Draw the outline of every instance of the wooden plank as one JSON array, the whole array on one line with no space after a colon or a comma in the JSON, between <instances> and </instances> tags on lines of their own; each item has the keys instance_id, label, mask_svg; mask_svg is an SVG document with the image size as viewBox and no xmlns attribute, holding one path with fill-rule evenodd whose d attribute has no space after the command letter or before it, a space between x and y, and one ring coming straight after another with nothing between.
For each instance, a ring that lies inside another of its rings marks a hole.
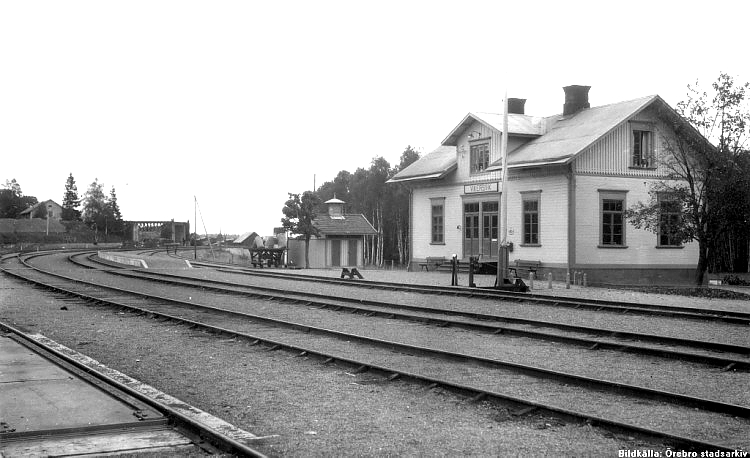
<instances>
[{"instance_id":1,"label":"wooden plank","mask_svg":"<svg viewBox=\"0 0 750 458\"><path fill-rule=\"evenodd\" d=\"M21 456L47 456L116 453L152 452L185 450L195 447L188 439L171 429L160 429L158 430L138 430L129 432L96 434L76 436L47 437L24 441L4 441L0 449L3 455L8 457Z\"/></svg>"}]
</instances>

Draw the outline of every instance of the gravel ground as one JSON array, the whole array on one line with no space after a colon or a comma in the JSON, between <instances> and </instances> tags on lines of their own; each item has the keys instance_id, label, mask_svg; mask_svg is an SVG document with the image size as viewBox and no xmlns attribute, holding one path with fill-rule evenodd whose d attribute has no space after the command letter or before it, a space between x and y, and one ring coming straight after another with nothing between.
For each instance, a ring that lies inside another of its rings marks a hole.
<instances>
[{"instance_id":1,"label":"gravel ground","mask_svg":"<svg viewBox=\"0 0 750 458\"><path fill-rule=\"evenodd\" d=\"M287 352L271 352L239 342L210 336L181 327L98 307L74 306L52 294L35 290L3 275L0 279L0 319L23 329L40 333L260 436L268 436L255 446L271 456L506 456L585 455L616 456L619 450L642 448L663 448L662 444L645 442L633 437L617 435L585 425L566 424L556 419L535 415L513 417L508 409L489 403L472 403L459 396L439 390L426 390L420 385L399 381L383 383L371 374L353 375L348 368L322 365L313 359L297 358Z\"/></svg>"}]
</instances>

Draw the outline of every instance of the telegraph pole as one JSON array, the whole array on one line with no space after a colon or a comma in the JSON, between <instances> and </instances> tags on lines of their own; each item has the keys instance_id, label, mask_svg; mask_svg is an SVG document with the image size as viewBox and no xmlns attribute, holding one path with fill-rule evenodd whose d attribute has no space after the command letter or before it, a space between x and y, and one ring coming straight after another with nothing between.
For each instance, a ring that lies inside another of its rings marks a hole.
<instances>
[{"instance_id":1,"label":"telegraph pole","mask_svg":"<svg viewBox=\"0 0 750 458\"><path fill-rule=\"evenodd\" d=\"M197 261L198 259L198 233L196 232L198 229L198 198L193 195L193 222L195 222L195 229L193 229L193 259Z\"/></svg>"},{"instance_id":2,"label":"telegraph pole","mask_svg":"<svg viewBox=\"0 0 750 458\"><path fill-rule=\"evenodd\" d=\"M508 105L507 90L506 88L505 97L503 103L503 128L501 142L502 166L502 176L500 185L501 199L500 209L501 215L502 238L498 246L498 260L496 286L503 287L508 265L507 221L507 192L506 188L507 174L507 151L508 129Z\"/></svg>"}]
</instances>

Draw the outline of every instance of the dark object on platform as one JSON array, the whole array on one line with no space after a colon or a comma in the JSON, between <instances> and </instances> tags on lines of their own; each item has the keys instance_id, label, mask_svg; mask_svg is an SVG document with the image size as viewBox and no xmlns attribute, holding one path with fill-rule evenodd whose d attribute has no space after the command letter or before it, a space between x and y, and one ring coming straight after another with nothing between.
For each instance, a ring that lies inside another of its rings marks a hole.
<instances>
[{"instance_id":1,"label":"dark object on platform","mask_svg":"<svg viewBox=\"0 0 750 458\"><path fill-rule=\"evenodd\" d=\"M494 286L490 287L481 287L478 289L488 289L508 291L521 292L528 292L529 290L528 286L524 283L522 279L517 278L512 282L510 279L504 278L502 284L498 285L497 279Z\"/></svg>"},{"instance_id":2,"label":"dark object on platform","mask_svg":"<svg viewBox=\"0 0 750 458\"><path fill-rule=\"evenodd\" d=\"M360 279L363 279L363 277L360 273L357 268L351 268L351 270L347 268L342 268L341 277L342 279L346 277L350 279L354 279L355 276Z\"/></svg>"}]
</instances>

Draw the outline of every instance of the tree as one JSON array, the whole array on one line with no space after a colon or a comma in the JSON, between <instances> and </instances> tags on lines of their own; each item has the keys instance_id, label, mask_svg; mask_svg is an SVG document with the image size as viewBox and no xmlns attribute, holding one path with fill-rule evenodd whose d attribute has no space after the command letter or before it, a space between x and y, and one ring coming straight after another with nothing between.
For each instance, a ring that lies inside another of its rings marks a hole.
<instances>
[{"instance_id":1,"label":"tree","mask_svg":"<svg viewBox=\"0 0 750 458\"><path fill-rule=\"evenodd\" d=\"M349 196L352 174L345 170L341 170L333 180L324 183L315 191L323 203L324 202L334 197L350 204L350 194ZM326 210L321 207L321 211Z\"/></svg>"},{"instance_id":2,"label":"tree","mask_svg":"<svg viewBox=\"0 0 750 458\"><path fill-rule=\"evenodd\" d=\"M77 189L76 183L72 173L70 173L65 185L65 191L62 206L62 219L66 221L71 221L80 220L81 216L81 212L76 209L81 206L81 204Z\"/></svg>"},{"instance_id":3,"label":"tree","mask_svg":"<svg viewBox=\"0 0 750 458\"><path fill-rule=\"evenodd\" d=\"M683 119L677 119L665 112L663 118L670 121L676 135L662 137L665 155L657 160L665 176L651 185L649 202L641 202L630 208L626 215L634 227L646 229L679 243L691 240L698 242L698 259L694 281L696 285L702 285L709 265L715 261L717 242L730 231L736 215L748 215L747 204L750 200L746 179L747 169L743 170L742 164L747 155L744 146L748 138L748 126L750 122L750 111L745 100L745 92L750 87L748 83L736 86L732 77L722 73L712 85L711 93L700 90L698 84L688 86L687 99L677 104L676 111ZM679 216L672 220L665 219L665 210L671 210ZM711 145L710 141L716 142L718 146Z\"/></svg>"},{"instance_id":4,"label":"tree","mask_svg":"<svg viewBox=\"0 0 750 458\"><path fill-rule=\"evenodd\" d=\"M395 242L400 264L403 265L409 257L408 248L409 224L409 190L403 183L395 183L387 188L389 205L388 203L387 207L391 212L394 223L393 226ZM419 153L409 145L401 155L399 165L392 172L389 178L391 178L419 159Z\"/></svg>"},{"instance_id":5,"label":"tree","mask_svg":"<svg viewBox=\"0 0 750 458\"><path fill-rule=\"evenodd\" d=\"M24 196L19 183L14 179L7 180L3 187L5 189L0 189L0 218L17 218L20 213L38 203L37 198L32 196Z\"/></svg>"},{"instance_id":6,"label":"tree","mask_svg":"<svg viewBox=\"0 0 750 458\"><path fill-rule=\"evenodd\" d=\"M110 232L115 234L122 235L124 224L117 200L116 192L114 186L110 190L109 198L106 200L104 209L105 217L105 224L109 231Z\"/></svg>"},{"instance_id":7,"label":"tree","mask_svg":"<svg viewBox=\"0 0 750 458\"><path fill-rule=\"evenodd\" d=\"M105 228L106 224L106 198L103 192L103 186L96 178L89 186L84 196L83 213L83 219L84 223L94 230L98 234L99 229Z\"/></svg>"},{"instance_id":8,"label":"tree","mask_svg":"<svg viewBox=\"0 0 750 458\"><path fill-rule=\"evenodd\" d=\"M313 224L316 208L320 203L320 198L313 191L305 191L302 195L289 193L289 198L286 202L282 210L284 216L281 220L282 226L294 234L303 236L305 243L305 267L309 269L309 242L312 236L320 236L319 230Z\"/></svg>"},{"instance_id":9,"label":"tree","mask_svg":"<svg viewBox=\"0 0 750 458\"><path fill-rule=\"evenodd\" d=\"M22 206L21 199L22 195L20 187L14 178L11 182L7 180L1 191L0 189L0 218L16 218L19 213L24 209Z\"/></svg>"}]
</instances>

